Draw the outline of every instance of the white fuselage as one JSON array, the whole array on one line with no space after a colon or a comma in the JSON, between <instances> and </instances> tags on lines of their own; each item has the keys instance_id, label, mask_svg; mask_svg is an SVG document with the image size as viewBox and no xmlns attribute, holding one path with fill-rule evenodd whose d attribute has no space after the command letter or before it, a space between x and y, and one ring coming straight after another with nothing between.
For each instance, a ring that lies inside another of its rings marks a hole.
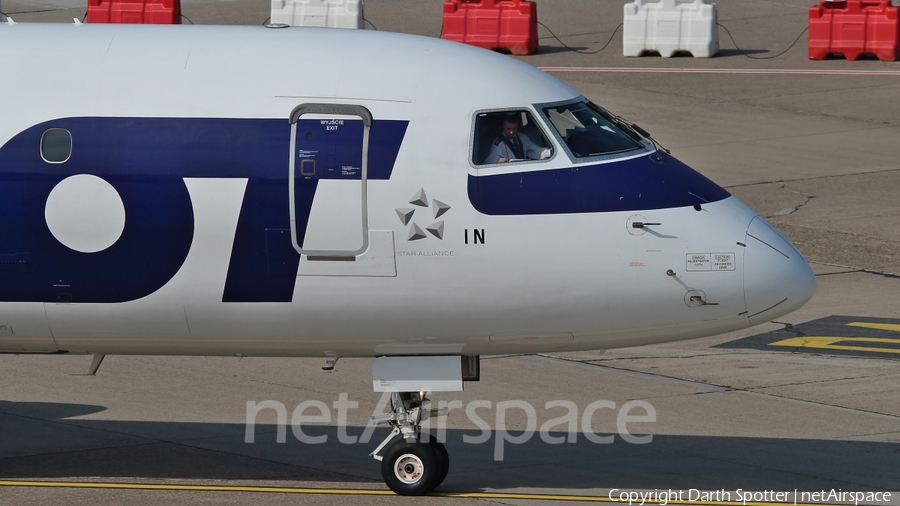
<instances>
[{"instance_id":1,"label":"white fuselage","mask_svg":"<svg viewBox=\"0 0 900 506\"><path fill-rule=\"evenodd\" d=\"M405 35L305 28L20 25L0 26L1 87L7 100L0 126L0 192L16 197L0 208L0 256L8 262L0 274L0 351L72 351L108 354L155 354L293 356L471 355L616 348L699 337L748 327L793 311L811 298L816 282L804 258L757 214L723 190L711 201L673 183L683 174L703 188L713 185L668 156L656 154L648 141L632 153L582 161L573 158L545 120L539 127L552 142L553 157L519 164L478 165L472 160L474 121L479 111L527 110L540 119L542 105L583 100L579 93L544 73L508 57L454 43ZM292 223L287 213L289 162L305 139L318 138L306 126L340 134L359 118L335 114L304 115L292 130L291 111L300 104L364 106L373 115L368 182L362 198L357 167L337 165L343 174L314 183L308 197L304 228ZM41 160L40 139L50 128L71 132L71 158L60 163ZM347 258L313 258L293 252L288 241L293 226L307 249L352 250L365 234L366 252ZM635 229L634 221L657 224Z\"/></svg>"}]
</instances>

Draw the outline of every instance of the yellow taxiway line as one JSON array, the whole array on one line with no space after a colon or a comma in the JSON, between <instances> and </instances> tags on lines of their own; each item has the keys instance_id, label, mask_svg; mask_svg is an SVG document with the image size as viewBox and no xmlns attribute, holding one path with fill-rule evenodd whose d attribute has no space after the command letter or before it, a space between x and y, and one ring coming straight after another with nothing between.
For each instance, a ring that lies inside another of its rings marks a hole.
<instances>
[{"instance_id":1,"label":"yellow taxiway line","mask_svg":"<svg viewBox=\"0 0 900 506\"><path fill-rule=\"evenodd\" d=\"M891 331L900 332L900 325L896 324L879 323L865 322L852 322L846 325L849 326L874 329Z\"/></svg>"},{"instance_id":2,"label":"yellow taxiway line","mask_svg":"<svg viewBox=\"0 0 900 506\"><path fill-rule=\"evenodd\" d=\"M106 482L72 482L0 480L0 487L29 487L140 490L191 491L300 494L317 495L367 495L390 496L395 495L392 491L372 489L346 489L246 486L124 483ZM552 494L499 493L489 492L431 492L429 496L446 497L499 499L542 500L578 502L591 502L618 503L623 501L600 496L591 496ZM768 502L719 501L688 501L670 500L667 504L678 505L686 504L704 506L781 506L785 505L808 506L845 506L841 505Z\"/></svg>"},{"instance_id":3,"label":"yellow taxiway line","mask_svg":"<svg viewBox=\"0 0 900 506\"><path fill-rule=\"evenodd\" d=\"M876 346L880 343L896 345L900 345L900 339L893 338L863 337L810 336L792 338L770 343L771 346L799 347L809 348L869 352L895 354L900 354L900 348L890 348ZM874 345L866 346L859 346L860 343L874 343ZM854 343L858 345L840 344L837 343Z\"/></svg>"},{"instance_id":4,"label":"yellow taxiway line","mask_svg":"<svg viewBox=\"0 0 900 506\"><path fill-rule=\"evenodd\" d=\"M896 347L900 342L899 338L873 337L829 336L802 336L769 343L770 346L798 347L831 350L857 351L894 354L900 354L900 348ZM845 325L851 327L864 328L896 332L900 332L900 324L868 322L852 322ZM877 346L880 344L886 344L895 346Z\"/></svg>"}]
</instances>

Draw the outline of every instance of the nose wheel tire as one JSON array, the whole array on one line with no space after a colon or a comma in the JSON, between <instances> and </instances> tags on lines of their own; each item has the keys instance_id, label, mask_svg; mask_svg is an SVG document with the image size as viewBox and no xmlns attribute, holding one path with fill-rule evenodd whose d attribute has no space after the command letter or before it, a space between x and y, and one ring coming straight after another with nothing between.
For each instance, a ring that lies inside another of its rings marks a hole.
<instances>
[{"instance_id":1,"label":"nose wheel tire","mask_svg":"<svg viewBox=\"0 0 900 506\"><path fill-rule=\"evenodd\" d=\"M450 461L448 451L442 443L436 439L432 438L429 443L433 448L440 464L440 471L439 476L433 488L437 488L444 480L448 474Z\"/></svg>"},{"instance_id":2,"label":"nose wheel tire","mask_svg":"<svg viewBox=\"0 0 900 506\"><path fill-rule=\"evenodd\" d=\"M431 443L415 443L399 442L388 449L383 458L381 466L382 476L389 488L399 495L424 495L439 485L446 473L437 447ZM447 469L449 466L449 459L447 459Z\"/></svg>"}]
</instances>

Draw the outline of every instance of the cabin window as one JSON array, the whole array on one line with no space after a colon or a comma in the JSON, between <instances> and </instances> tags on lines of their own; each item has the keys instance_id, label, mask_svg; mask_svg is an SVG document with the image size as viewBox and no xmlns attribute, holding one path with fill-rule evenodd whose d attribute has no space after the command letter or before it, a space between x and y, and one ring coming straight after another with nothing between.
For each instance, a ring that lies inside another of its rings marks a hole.
<instances>
[{"instance_id":1,"label":"cabin window","mask_svg":"<svg viewBox=\"0 0 900 506\"><path fill-rule=\"evenodd\" d=\"M472 160L473 165L486 165L502 163L514 163L550 159L553 155L553 148L529 111L525 110L507 110L503 111L479 113L476 116Z\"/></svg>"},{"instance_id":2,"label":"cabin window","mask_svg":"<svg viewBox=\"0 0 900 506\"><path fill-rule=\"evenodd\" d=\"M604 156L642 148L642 144L635 134L629 134L616 124L615 117L607 111L591 103L580 101L572 103L543 108L543 113L557 135L575 158L584 158Z\"/></svg>"},{"instance_id":3,"label":"cabin window","mask_svg":"<svg viewBox=\"0 0 900 506\"><path fill-rule=\"evenodd\" d=\"M48 163L64 163L70 158L72 151L72 138L71 134L68 130L57 128L52 128L45 131L42 135L40 145L41 155L44 161Z\"/></svg>"}]
</instances>

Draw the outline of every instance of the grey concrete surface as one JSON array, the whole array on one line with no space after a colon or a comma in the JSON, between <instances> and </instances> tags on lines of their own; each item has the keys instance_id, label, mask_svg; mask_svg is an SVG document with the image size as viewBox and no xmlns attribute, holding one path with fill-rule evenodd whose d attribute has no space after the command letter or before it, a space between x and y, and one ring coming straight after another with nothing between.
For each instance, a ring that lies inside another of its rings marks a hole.
<instances>
[{"instance_id":1,"label":"grey concrete surface","mask_svg":"<svg viewBox=\"0 0 900 506\"><path fill-rule=\"evenodd\" d=\"M734 37L740 49L720 30L722 52L714 59L621 57L621 30L599 54L580 54L567 49L541 26L540 52L520 59L539 67L758 69L783 71L775 74L552 72L588 97L646 128L678 157L723 186L767 217L813 262L820 288L811 302L782 321L722 336L648 347L561 355L562 361L526 356L495 357L483 361L483 378L458 395L439 394L434 401L526 401L535 407L539 426L563 412L544 409L546 401L570 400L582 411L593 401L647 400L656 410L657 422L634 424L634 433L654 435L651 444L631 445L618 436L607 446L588 441L579 422L577 442L552 446L536 436L523 445L505 445L505 460L494 461L496 434L484 445L465 444L462 436L480 433L464 411L455 410L447 420L452 467L442 491L492 491L605 496L609 489L890 490L900 505L900 355L854 356L715 348L717 344L834 314L900 319L900 227L895 224L900 181L900 75L807 75L792 70L900 71L898 62L807 60L805 35L784 55L762 60L787 49L805 27L810 0L717 0L719 20ZM309 427L308 434L329 436L326 445L301 444L288 428L286 443L277 443L273 412L260 413L254 444L244 443L247 401L277 400L290 410L311 398L332 405L343 392L360 405L349 413L349 434L359 436L380 398L371 392L369 361L342 359L333 373L321 372L319 360L146 357L108 357L96 377L85 376L90 357L0 356L0 479L383 489L377 463L365 457L386 431L381 427L368 444L340 444L335 423ZM188 491L92 490L0 487L0 504L321 503L410 504L541 503L509 499L364 497ZM538 0L539 19L569 47L589 53L607 43L622 18L622 3L591 0ZM437 36L442 28L440 0L367 0L366 17L377 29ZM183 12L193 23L263 24L270 13L267 0L182 0ZM84 0L2 1L2 9L20 22L68 22L84 15ZM617 429L613 410L599 410L592 419L597 434L614 435ZM523 410L509 410L509 429L527 426ZM493 426L496 408L477 411Z\"/></svg>"}]
</instances>

